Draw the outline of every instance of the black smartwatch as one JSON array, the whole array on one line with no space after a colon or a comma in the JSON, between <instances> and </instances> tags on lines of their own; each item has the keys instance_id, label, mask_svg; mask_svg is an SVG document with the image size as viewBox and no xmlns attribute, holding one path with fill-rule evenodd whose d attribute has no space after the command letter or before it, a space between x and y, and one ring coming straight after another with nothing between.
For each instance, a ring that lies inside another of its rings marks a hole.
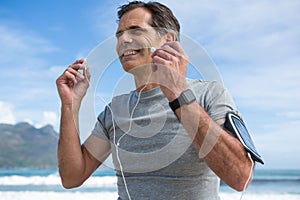
<instances>
[{"instance_id":1,"label":"black smartwatch","mask_svg":"<svg viewBox=\"0 0 300 200\"><path fill-rule=\"evenodd\" d=\"M169 105L173 111L174 112L176 112L174 111L184 105L187 105L195 101L196 99L196 98L193 92L191 91L193 90L188 89L184 91L183 91L178 98L174 100L171 102L169 102Z\"/></svg>"}]
</instances>

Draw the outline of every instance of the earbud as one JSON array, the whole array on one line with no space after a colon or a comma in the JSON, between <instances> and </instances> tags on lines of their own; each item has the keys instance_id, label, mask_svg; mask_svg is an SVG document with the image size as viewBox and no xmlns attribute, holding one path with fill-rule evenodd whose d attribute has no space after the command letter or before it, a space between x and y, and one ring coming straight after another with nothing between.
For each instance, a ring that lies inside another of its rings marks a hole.
<instances>
[{"instance_id":1,"label":"earbud","mask_svg":"<svg viewBox=\"0 0 300 200\"><path fill-rule=\"evenodd\" d=\"M151 47L150 50L152 54L156 49L155 47Z\"/></svg>"}]
</instances>

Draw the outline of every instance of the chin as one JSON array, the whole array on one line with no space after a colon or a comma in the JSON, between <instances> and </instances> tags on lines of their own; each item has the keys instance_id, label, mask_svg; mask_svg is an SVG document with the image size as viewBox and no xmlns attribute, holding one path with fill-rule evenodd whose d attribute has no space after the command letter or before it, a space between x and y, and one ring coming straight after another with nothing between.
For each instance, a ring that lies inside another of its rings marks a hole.
<instances>
[{"instance_id":1,"label":"chin","mask_svg":"<svg viewBox=\"0 0 300 200\"><path fill-rule=\"evenodd\" d=\"M132 72L136 70L134 69L142 69L140 68L146 65L146 63L137 62L133 61L128 61L124 63L121 63L124 70L125 71L129 73L134 73Z\"/></svg>"},{"instance_id":2,"label":"chin","mask_svg":"<svg viewBox=\"0 0 300 200\"><path fill-rule=\"evenodd\" d=\"M125 63L127 64L122 64L123 70L126 72L131 73L132 71L136 66L137 65L131 65L133 64Z\"/></svg>"}]
</instances>

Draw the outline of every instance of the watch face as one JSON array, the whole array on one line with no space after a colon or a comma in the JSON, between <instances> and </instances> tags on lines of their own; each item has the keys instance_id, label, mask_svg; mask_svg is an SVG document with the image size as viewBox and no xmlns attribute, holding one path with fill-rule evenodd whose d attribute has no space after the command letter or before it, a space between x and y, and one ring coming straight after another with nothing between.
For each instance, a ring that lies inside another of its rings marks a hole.
<instances>
[{"instance_id":1,"label":"watch face","mask_svg":"<svg viewBox=\"0 0 300 200\"><path fill-rule=\"evenodd\" d=\"M174 111L180 107L184 105L189 104L195 101L196 99L195 95L193 94L192 90L188 89L181 93L181 94L178 98L171 102L169 104L172 110Z\"/></svg>"},{"instance_id":2,"label":"watch face","mask_svg":"<svg viewBox=\"0 0 300 200\"><path fill-rule=\"evenodd\" d=\"M191 103L196 100L195 96L191 90L189 89L185 91L182 96L183 97L185 102L183 103L187 104Z\"/></svg>"}]
</instances>

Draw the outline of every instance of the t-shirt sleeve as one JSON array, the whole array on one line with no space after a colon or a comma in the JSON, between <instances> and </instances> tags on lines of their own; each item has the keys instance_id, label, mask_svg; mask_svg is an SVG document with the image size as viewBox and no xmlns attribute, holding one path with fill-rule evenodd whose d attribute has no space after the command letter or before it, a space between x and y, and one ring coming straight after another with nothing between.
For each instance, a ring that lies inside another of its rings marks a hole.
<instances>
[{"instance_id":1,"label":"t-shirt sleeve","mask_svg":"<svg viewBox=\"0 0 300 200\"><path fill-rule=\"evenodd\" d=\"M97 118L97 122L95 124L94 129L93 129L91 134L105 140L110 140L109 132L111 128L112 124L111 115L111 113L108 107L105 107L104 111L99 114Z\"/></svg>"},{"instance_id":2,"label":"t-shirt sleeve","mask_svg":"<svg viewBox=\"0 0 300 200\"><path fill-rule=\"evenodd\" d=\"M204 108L207 112L212 118L215 121L226 117L227 112L233 112L239 115L236 106L232 97L227 89L221 84L215 81L213 82L212 82L208 85L207 90L204 97Z\"/></svg>"},{"instance_id":3,"label":"t-shirt sleeve","mask_svg":"<svg viewBox=\"0 0 300 200\"><path fill-rule=\"evenodd\" d=\"M110 114L108 113L107 108L97 117L97 122L96 122L91 134L85 141L83 144L88 151L92 155L100 161L103 162L106 158L106 150L110 149L110 143L109 132L106 130L109 130L109 122L108 118Z\"/></svg>"}]
</instances>

